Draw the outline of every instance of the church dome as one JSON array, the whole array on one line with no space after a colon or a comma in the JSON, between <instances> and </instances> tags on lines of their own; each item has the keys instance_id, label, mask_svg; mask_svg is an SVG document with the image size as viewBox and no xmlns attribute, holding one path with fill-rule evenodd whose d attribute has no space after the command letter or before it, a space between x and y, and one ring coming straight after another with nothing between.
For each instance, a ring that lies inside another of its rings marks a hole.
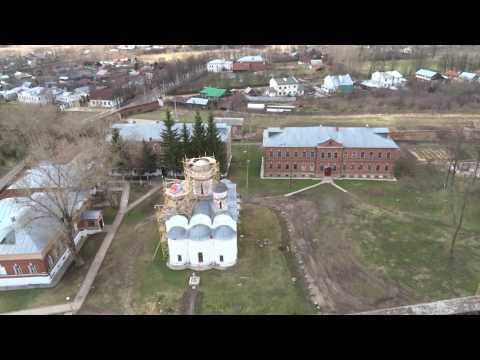
<instances>
[{"instance_id":1,"label":"church dome","mask_svg":"<svg viewBox=\"0 0 480 360\"><path fill-rule=\"evenodd\" d=\"M176 226L175 226L168 231L167 235L168 239L173 240L182 240L186 239L186 229L182 227Z\"/></svg>"},{"instance_id":2,"label":"church dome","mask_svg":"<svg viewBox=\"0 0 480 360\"><path fill-rule=\"evenodd\" d=\"M236 237L236 233L231 227L226 225L222 225L215 229L213 233L215 239L218 240L230 240Z\"/></svg>"},{"instance_id":3,"label":"church dome","mask_svg":"<svg viewBox=\"0 0 480 360\"><path fill-rule=\"evenodd\" d=\"M206 159L202 158L200 158L193 163L193 167L191 168L195 171L200 172L205 172L210 170L211 166L210 162Z\"/></svg>"},{"instance_id":4,"label":"church dome","mask_svg":"<svg viewBox=\"0 0 480 360\"><path fill-rule=\"evenodd\" d=\"M201 241L202 240L206 240L210 239L211 231L210 227L202 224L200 224L193 226L189 231L189 239L193 240L197 240Z\"/></svg>"}]
</instances>

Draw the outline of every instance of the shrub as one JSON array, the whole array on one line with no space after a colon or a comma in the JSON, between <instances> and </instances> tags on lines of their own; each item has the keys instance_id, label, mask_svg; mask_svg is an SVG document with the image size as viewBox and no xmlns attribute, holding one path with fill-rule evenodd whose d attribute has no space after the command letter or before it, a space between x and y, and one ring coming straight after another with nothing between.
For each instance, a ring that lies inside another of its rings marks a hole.
<instances>
[{"instance_id":1,"label":"shrub","mask_svg":"<svg viewBox=\"0 0 480 360\"><path fill-rule=\"evenodd\" d=\"M406 151L402 151L400 158L396 162L394 172L395 178L408 177L415 177L417 162L415 158Z\"/></svg>"}]
</instances>

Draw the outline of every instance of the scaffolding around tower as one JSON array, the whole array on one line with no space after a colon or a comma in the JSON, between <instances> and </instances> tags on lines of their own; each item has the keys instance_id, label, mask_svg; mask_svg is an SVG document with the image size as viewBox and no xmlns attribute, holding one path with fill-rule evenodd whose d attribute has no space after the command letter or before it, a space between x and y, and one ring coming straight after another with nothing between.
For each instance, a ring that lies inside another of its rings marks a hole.
<instances>
[{"instance_id":1,"label":"scaffolding around tower","mask_svg":"<svg viewBox=\"0 0 480 360\"><path fill-rule=\"evenodd\" d=\"M205 157L192 158L183 160L184 180L176 179L164 179L163 185L164 193L164 204L155 206L157 210L156 215L158 226L160 240L153 257L155 259L159 249L161 249L163 258L168 258L168 245L165 222L172 216L178 214L190 217L195 199L211 198L212 194L213 184L220 180L220 174L219 165L214 156L203 156Z\"/></svg>"}]
</instances>

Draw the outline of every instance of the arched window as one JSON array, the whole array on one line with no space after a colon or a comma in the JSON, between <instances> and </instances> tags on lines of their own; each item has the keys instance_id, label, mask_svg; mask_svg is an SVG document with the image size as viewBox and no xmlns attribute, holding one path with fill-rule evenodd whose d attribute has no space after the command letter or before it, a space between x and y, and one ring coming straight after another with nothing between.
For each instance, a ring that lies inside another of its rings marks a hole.
<instances>
[{"instance_id":1,"label":"arched window","mask_svg":"<svg viewBox=\"0 0 480 360\"><path fill-rule=\"evenodd\" d=\"M5 267L1 265L0 266L0 276L3 275L7 275L7 272Z\"/></svg>"}]
</instances>

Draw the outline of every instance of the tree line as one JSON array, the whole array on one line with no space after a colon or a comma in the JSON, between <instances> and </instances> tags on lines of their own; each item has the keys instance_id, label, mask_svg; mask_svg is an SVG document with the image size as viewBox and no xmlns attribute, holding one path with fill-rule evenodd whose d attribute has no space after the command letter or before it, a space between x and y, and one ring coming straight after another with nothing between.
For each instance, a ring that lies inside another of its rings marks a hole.
<instances>
[{"instance_id":1,"label":"tree line","mask_svg":"<svg viewBox=\"0 0 480 360\"><path fill-rule=\"evenodd\" d=\"M169 110L167 110L163 129L160 135L161 141L153 143L143 140L139 148L133 144L123 139L120 134L118 129L113 129L111 144L114 165L118 170L127 171L134 169L139 169L143 172L154 173L157 169L161 169L168 174L181 172L183 168L182 161L186 158L198 157L207 155L214 156L220 163L221 170L225 171L227 161L223 143L211 112L209 115L206 123L206 127L199 112L195 113L195 119L191 132L185 122L180 129L177 128ZM160 148L156 150L154 146L159 144Z\"/></svg>"}]
</instances>

